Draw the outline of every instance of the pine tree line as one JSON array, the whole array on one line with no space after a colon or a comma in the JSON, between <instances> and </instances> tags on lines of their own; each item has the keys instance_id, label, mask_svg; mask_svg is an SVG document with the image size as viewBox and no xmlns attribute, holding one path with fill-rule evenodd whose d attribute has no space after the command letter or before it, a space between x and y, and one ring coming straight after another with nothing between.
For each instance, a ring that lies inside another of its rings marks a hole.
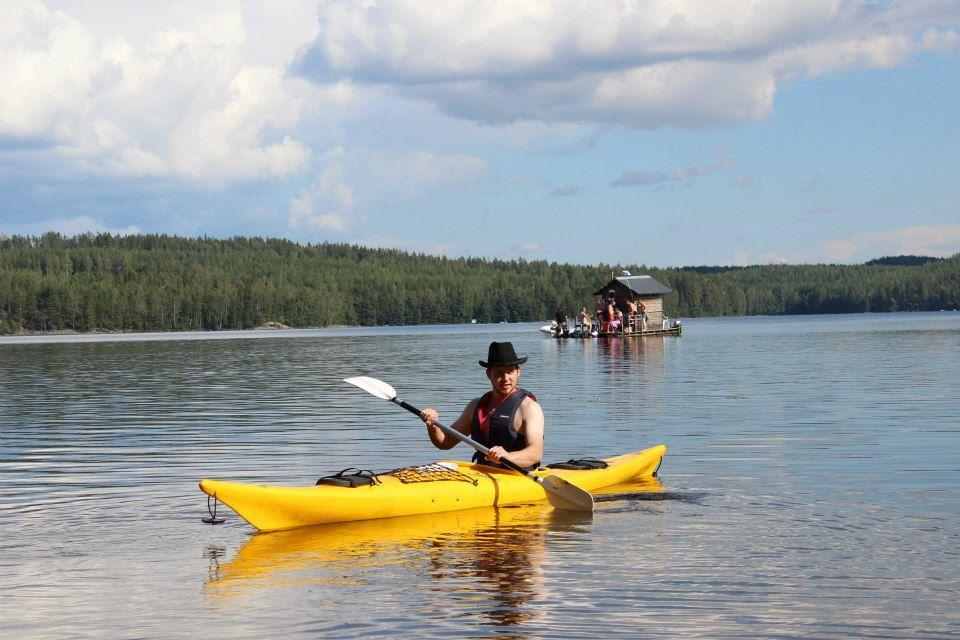
<instances>
[{"instance_id":1,"label":"pine tree line","mask_svg":"<svg viewBox=\"0 0 960 640\"><path fill-rule=\"evenodd\" d=\"M664 298L668 315L676 317L755 315L955 309L960 307L960 254L945 260L881 260L862 265L796 265L654 269L638 265L575 265L521 260L454 259L343 244L302 245L282 239L243 238L221 239L144 235L85 234L69 238L50 232L40 237L0 237L0 332L70 330L160 331L242 329L273 321L296 327L343 325L394 325L541 320L550 317L559 305L571 315L582 306L591 307L591 292L625 269L635 274L648 273L675 290Z\"/></svg>"}]
</instances>

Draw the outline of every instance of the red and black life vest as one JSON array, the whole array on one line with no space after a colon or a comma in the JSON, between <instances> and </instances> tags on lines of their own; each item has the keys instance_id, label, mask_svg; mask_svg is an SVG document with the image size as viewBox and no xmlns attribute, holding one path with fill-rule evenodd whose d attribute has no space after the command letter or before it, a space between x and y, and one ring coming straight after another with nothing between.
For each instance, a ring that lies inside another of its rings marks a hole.
<instances>
[{"instance_id":1,"label":"red and black life vest","mask_svg":"<svg viewBox=\"0 0 960 640\"><path fill-rule=\"evenodd\" d=\"M488 420L488 430L486 434L482 431L479 415L481 408L487 409L492 395L492 391L488 392L481 397L474 409L471 424L471 438L488 448L495 446L501 446L509 452L525 449L528 444L524 435L517 432L514 425L516 414L521 404L526 397L536 400L533 394L518 387L502 403L490 412ZM476 452L473 457L473 462L493 466L503 467L488 461L482 453ZM532 469L539 466L539 461L528 468Z\"/></svg>"}]
</instances>

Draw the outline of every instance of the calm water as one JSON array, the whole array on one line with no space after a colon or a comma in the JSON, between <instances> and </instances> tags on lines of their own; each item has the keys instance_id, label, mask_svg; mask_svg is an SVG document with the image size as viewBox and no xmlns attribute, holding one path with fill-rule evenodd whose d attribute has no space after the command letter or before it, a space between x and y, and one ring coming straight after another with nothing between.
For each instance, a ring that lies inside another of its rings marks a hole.
<instances>
[{"instance_id":1,"label":"calm water","mask_svg":"<svg viewBox=\"0 0 960 640\"><path fill-rule=\"evenodd\" d=\"M706 320L689 320L683 337L614 342L555 341L541 337L534 324L399 329L0 339L0 635L7 637L506 637L959 637L960 628L960 313L936 313ZM537 394L547 416L547 459L614 454L662 443L669 447L661 473L664 491L644 499L601 503L592 518L564 516L537 506L338 525L258 536L229 510L221 527L202 525L207 503L195 484L204 477L279 484L312 484L318 476L350 466L383 470L450 457L429 447L423 427L405 412L339 382L342 377L366 374L387 380L412 404L437 406L448 421L487 383L478 362L491 339L509 339L529 358L520 383Z\"/></svg>"}]
</instances>

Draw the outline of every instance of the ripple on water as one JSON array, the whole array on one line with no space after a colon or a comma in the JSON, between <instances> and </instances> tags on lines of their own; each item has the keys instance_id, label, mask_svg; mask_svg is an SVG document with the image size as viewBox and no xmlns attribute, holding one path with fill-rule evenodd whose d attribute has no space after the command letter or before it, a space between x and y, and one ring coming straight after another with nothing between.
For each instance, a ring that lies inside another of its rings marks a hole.
<instances>
[{"instance_id":1,"label":"ripple on water","mask_svg":"<svg viewBox=\"0 0 960 640\"><path fill-rule=\"evenodd\" d=\"M531 325L234 334L0 341L0 618L7 633L27 637L101 636L105 637L248 636L483 637L959 637L960 460L956 390L960 384L960 314L894 314L838 317L690 320L681 339L590 342L544 340ZM547 415L549 460L612 454L665 442L669 448L657 492L628 487L588 519L564 517L541 506L319 527L312 531L257 535L230 511L219 528L200 525L207 503L195 484L204 477L301 486L347 466L384 470L450 456L429 447L417 420L340 382L350 375L373 375L392 383L410 403L436 407L448 422L486 384L477 360L490 340L506 338L529 357L521 383L536 393Z\"/></svg>"}]
</instances>

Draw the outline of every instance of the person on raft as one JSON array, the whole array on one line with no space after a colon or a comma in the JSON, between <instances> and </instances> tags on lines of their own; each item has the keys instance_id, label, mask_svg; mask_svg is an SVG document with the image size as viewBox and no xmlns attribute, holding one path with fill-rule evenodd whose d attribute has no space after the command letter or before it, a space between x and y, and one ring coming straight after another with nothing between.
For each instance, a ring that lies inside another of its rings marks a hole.
<instances>
[{"instance_id":1,"label":"person on raft","mask_svg":"<svg viewBox=\"0 0 960 640\"><path fill-rule=\"evenodd\" d=\"M568 319L561 306L556 309L554 320L557 326L555 333L557 335L565 335L569 334Z\"/></svg>"},{"instance_id":2,"label":"person on raft","mask_svg":"<svg viewBox=\"0 0 960 640\"><path fill-rule=\"evenodd\" d=\"M579 322L582 326L584 331L588 333L592 330L592 320L590 315L587 310L586 306L583 306L578 316Z\"/></svg>"},{"instance_id":3,"label":"person on raft","mask_svg":"<svg viewBox=\"0 0 960 640\"><path fill-rule=\"evenodd\" d=\"M482 396L471 400L451 427L489 448L489 454L485 457L478 452L474 454L473 462L501 467L500 460L506 459L521 467L533 469L539 466L543 453L544 415L533 394L517 386L520 375L520 367L528 357L518 357L511 342L492 342L489 347L487 361L480 361L492 388ZM448 450L460 441L446 434L433 423L439 421L439 414L434 408L426 408L419 414L426 425L430 441L439 449Z\"/></svg>"}]
</instances>

